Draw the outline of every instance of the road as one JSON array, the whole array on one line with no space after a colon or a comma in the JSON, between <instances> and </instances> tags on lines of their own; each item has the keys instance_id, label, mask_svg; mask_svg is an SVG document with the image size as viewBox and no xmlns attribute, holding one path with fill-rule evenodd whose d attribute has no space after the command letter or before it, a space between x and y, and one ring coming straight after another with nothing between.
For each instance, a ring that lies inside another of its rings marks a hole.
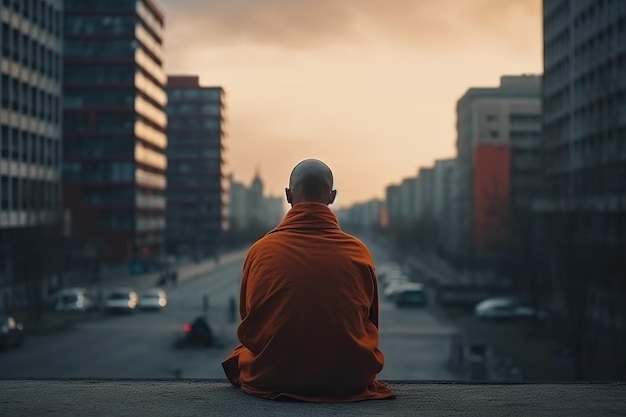
<instances>
[{"instance_id":1,"label":"road","mask_svg":"<svg viewBox=\"0 0 626 417\"><path fill-rule=\"evenodd\" d=\"M230 298L238 295L242 258L237 258L197 278L186 281L173 288L168 288L169 306L161 312L138 312L129 316L100 317L79 322L71 331L56 334L27 337L23 346L0 354L0 378L173 378L225 378L220 363L236 343L236 324L229 320L228 307ZM458 379L444 366L448 353L450 336L455 330L438 321L427 309L399 309L382 299L380 317L381 339L380 346L385 355L385 366L379 377L388 380L447 380ZM209 294L209 319L224 347L202 350L172 350L172 342L184 324L202 314L203 294ZM388 261L388 255L383 248L366 241L370 247L376 263Z\"/></svg>"}]
</instances>

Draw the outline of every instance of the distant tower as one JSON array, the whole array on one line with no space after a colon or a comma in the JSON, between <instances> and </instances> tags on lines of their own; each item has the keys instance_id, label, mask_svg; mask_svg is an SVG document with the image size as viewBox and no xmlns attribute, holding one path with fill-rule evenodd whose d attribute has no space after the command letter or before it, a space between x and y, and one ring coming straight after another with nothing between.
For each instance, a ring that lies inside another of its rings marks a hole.
<instances>
[{"instance_id":1,"label":"distant tower","mask_svg":"<svg viewBox=\"0 0 626 417\"><path fill-rule=\"evenodd\" d=\"M262 222L263 191L264 186L262 181L260 177L258 166L255 172L255 176L251 184L249 192L248 206L251 220L258 224Z\"/></svg>"}]
</instances>

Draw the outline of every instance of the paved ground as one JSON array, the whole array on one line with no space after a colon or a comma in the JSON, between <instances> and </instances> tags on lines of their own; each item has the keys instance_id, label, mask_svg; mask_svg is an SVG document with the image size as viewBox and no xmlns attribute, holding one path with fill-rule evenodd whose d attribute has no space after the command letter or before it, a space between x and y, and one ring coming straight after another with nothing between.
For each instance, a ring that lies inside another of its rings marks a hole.
<instances>
[{"instance_id":1,"label":"paved ground","mask_svg":"<svg viewBox=\"0 0 626 417\"><path fill-rule=\"evenodd\" d=\"M397 396L395 400L375 401L341 404L334 403L318 404L295 402L274 402L251 397L232 387L224 381L96 381L92 380L74 381L10 381L0 381L0 410L3 417L76 416L90 417L95 416L135 417L230 416L408 416L432 417L477 416L481 417L522 416L565 416L570 417L609 416L613 417L626 416L626 385L611 384L585 385L581 384L521 385L421 384L389 383Z\"/></svg>"}]
</instances>

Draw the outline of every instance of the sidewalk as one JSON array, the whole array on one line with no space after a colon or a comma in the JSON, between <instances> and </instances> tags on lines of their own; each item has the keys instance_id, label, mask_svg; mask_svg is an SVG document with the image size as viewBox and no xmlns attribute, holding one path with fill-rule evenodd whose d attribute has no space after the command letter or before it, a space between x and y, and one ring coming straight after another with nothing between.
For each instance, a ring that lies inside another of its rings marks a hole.
<instances>
[{"instance_id":1,"label":"sidewalk","mask_svg":"<svg viewBox=\"0 0 626 417\"><path fill-rule=\"evenodd\" d=\"M140 275L120 274L122 276L115 276L103 277L100 282L91 282L87 283L81 282L66 283L65 287L71 287L75 286L82 287L97 291L101 288L130 287L136 291L157 287L161 272L156 271ZM218 262L213 259L209 259L196 263L188 263L177 267L178 275L177 285L179 285L186 281L196 278L213 270L243 259L247 251L247 248L227 253L220 256Z\"/></svg>"},{"instance_id":2,"label":"sidewalk","mask_svg":"<svg viewBox=\"0 0 626 417\"><path fill-rule=\"evenodd\" d=\"M559 347L550 329L544 329L538 336L529 337L530 329L529 325L510 323L485 323L468 314L446 309L435 304L435 297L431 296L431 308L434 314L451 325L459 329L465 340L484 343L487 347L491 361L488 363L490 379L515 381L520 379L526 381L575 381L571 360L567 357L559 357L556 353ZM521 376L507 375L500 366L507 362L520 369ZM435 276L442 273L441 271L432 271L433 262L419 262L423 268L432 268L425 273ZM454 276L448 278L454 280Z\"/></svg>"}]
</instances>

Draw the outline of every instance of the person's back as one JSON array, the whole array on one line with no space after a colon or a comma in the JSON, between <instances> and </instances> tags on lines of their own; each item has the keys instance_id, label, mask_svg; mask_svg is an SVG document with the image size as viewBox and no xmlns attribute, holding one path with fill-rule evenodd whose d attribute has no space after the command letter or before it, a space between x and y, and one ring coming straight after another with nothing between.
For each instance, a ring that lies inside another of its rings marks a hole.
<instances>
[{"instance_id":1,"label":"person's back","mask_svg":"<svg viewBox=\"0 0 626 417\"><path fill-rule=\"evenodd\" d=\"M369 399L393 398L391 391L374 377L383 367L383 355L378 348L378 291L372 258L365 245L355 238L341 231L337 220L325 200L299 201L294 205L288 189L287 199L293 205L279 226L251 247L244 263L240 302L242 321L238 329L240 344L224 363L224 369L230 381L248 393L265 398L278 398L282 396L311 401L351 401ZM334 190L329 201L334 199Z\"/></svg>"}]
</instances>

